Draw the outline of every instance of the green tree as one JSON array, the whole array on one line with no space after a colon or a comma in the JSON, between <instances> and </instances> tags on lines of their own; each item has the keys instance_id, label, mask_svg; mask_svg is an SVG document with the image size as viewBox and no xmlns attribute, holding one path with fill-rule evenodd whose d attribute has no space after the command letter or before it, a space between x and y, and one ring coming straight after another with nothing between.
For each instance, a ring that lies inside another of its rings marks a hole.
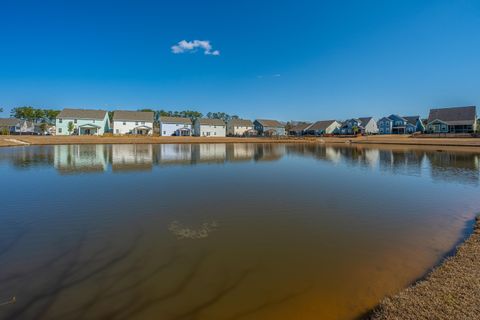
<instances>
[{"instance_id":1,"label":"green tree","mask_svg":"<svg viewBox=\"0 0 480 320\"><path fill-rule=\"evenodd\" d=\"M356 135L357 135L359 131L359 127L358 126L354 126L353 125L352 130L355 136Z\"/></svg>"},{"instance_id":2,"label":"green tree","mask_svg":"<svg viewBox=\"0 0 480 320\"><path fill-rule=\"evenodd\" d=\"M3 108L0 107L0 113L2 113L3 112Z\"/></svg>"},{"instance_id":3,"label":"green tree","mask_svg":"<svg viewBox=\"0 0 480 320\"><path fill-rule=\"evenodd\" d=\"M44 116L49 122L53 123L60 112L59 110L48 109L44 109Z\"/></svg>"},{"instance_id":4,"label":"green tree","mask_svg":"<svg viewBox=\"0 0 480 320\"><path fill-rule=\"evenodd\" d=\"M42 132L42 134L46 132L48 127L48 124L46 122L42 122L40 125L40 128Z\"/></svg>"},{"instance_id":5,"label":"green tree","mask_svg":"<svg viewBox=\"0 0 480 320\"><path fill-rule=\"evenodd\" d=\"M72 133L74 129L74 124L71 120L68 124L67 131L68 129L69 134L73 134Z\"/></svg>"},{"instance_id":6,"label":"green tree","mask_svg":"<svg viewBox=\"0 0 480 320\"><path fill-rule=\"evenodd\" d=\"M36 118L36 112L34 108L30 106L25 106L21 107L17 107L12 109L11 111L11 115L12 117L24 120L34 121Z\"/></svg>"}]
</instances>

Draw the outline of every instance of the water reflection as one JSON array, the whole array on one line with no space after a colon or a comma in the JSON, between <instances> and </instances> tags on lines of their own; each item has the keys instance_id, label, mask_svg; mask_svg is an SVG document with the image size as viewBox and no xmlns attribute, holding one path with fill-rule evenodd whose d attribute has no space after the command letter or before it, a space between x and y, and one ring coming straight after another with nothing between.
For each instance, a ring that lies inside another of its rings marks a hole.
<instances>
[{"instance_id":1,"label":"water reflection","mask_svg":"<svg viewBox=\"0 0 480 320\"><path fill-rule=\"evenodd\" d=\"M0 149L0 173L7 184L0 185L3 205L0 211L0 302L16 294L18 303L0 308L0 319L276 319L356 319L386 295L397 291L421 276L458 242L466 224L478 210L479 154L403 147L313 144L107 145L36 146Z\"/></svg>"},{"instance_id":2,"label":"water reflection","mask_svg":"<svg viewBox=\"0 0 480 320\"><path fill-rule=\"evenodd\" d=\"M113 172L152 170L154 166L186 165L223 163L279 161L285 156L294 156L309 157L317 160L365 168L378 168L382 171L396 174L421 175L422 167L429 168L431 178L442 183L452 181L464 184L478 184L480 179L480 161L477 153L411 149L405 148L399 149L386 146L379 147L357 146L329 146L322 144L175 144L153 145L146 144L134 145L66 145L11 148L3 148L0 153L0 162L5 161L17 168L22 169L37 166L53 166L62 174L70 174L104 172L108 170L109 164Z\"/></svg>"}]
</instances>

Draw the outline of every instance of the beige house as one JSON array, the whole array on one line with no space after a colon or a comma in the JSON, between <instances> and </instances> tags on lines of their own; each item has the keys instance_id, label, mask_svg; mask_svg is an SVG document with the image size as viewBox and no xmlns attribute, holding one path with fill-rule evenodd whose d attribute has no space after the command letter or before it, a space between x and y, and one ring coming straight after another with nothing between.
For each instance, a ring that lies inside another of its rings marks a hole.
<instances>
[{"instance_id":1,"label":"beige house","mask_svg":"<svg viewBox=\"0 0 480 320\"><path fill-rule=\"evenodd\" d=\"M232 119L227 122L227 135L230 136L242 136L247 135L248 132L253 130L253 125L252 121L248 120L240 119Z\"/></svg>"}]
</instances>

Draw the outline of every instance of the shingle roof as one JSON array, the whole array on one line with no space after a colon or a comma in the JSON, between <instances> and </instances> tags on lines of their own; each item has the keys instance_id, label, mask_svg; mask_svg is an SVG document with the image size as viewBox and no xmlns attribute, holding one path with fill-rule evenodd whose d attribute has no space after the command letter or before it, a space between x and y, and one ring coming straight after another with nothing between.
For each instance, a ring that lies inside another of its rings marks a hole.
<instances>
[{"instance_id":1,"label":"shingle roof","mask_svg":"<svg viewBox=\"0 0 480 320\"><path fill-rule=\"evenodd\" d=\"M21 120L14 118L0 118L0 127L7 127L16 126Z\"/></svg>"},{"instance_id":2,"label":"shingle roof","mask_svg":"<svg viewBox=\"0 0 480 320\"><path fill-rule=\"evenodd\" d=\"M113 116L113 120L116 121L140 121L153 122L154 116L154 112L148 111L143 112L141 111L115 111Z\"/></svg>"},{"instance_id":3,"label":"shingle roof","mask_svg":"<svg viewBox=\"0 0 480 320\"><path fill-rule=\"evenodd\" d=\"M466 107L456 107L436 109L431 109L429 114L428 121L429 123L437 119L442 121L450 125L473 124L476 118L476 106L468 106Z\"/></svg>"},{"instance_id":4,"label":"shingle roof","mask_svg":"<svg viewBox=\"0 0 480 320\"><path fill-rule=\"evenodd\" d=\"M67 109L64 109L58 114L57 118L66 118L87 119L97 119L102 120L104 119L106 114L107 114L107 111L102 110L80 109L75 109L65 108Z\"/></svg>"},{"instance_id":5,"label":"shingle roof","mask_svg":"<svg viewBox=\"0 0 480 320\"><path fill-rule=\"evenodd\" d=\"M360 124L362 127L368 124L372 118L373 117L362 117L357 119L361 121L361 124Z\"/></svg>"},{"instance_id":6,"label":"shingle roof","mask_svg":"<svg viewBox=\"0 0 480 320\"><path fill-rule=\"evenodd\" d=\"M232 119L229 121L230 125L235 126L248 127L252 127L253 125L252 121L251 120L239 119Z\"/></svg>"},{"instance_id":7,"label":"shingle roof","mask_svg":"<svg viewBox=\"0 0 480 320\"><path fill-rule=\"evenodd\" d=\"M192 120L190 118L176 117L175 117L164 116L160 117L160 122L162 123L166 123L183 124L192 124Z\"/></svg>"},{"instance_id":8,"label":"shingle roof","mask_svg":"<svg viewBox=\"0 0 480 320\"><path fill-rule=\"evenodd\" d=\"M256 121L262 125L264 127L279 127L283 128L286 126L282 124L279 121L275 120L257 119Z\"/></svg>"},{"instance_id":9,"label":"shingle roof","mask_svg":"<svg viewBox=\"0 0 480 320\"><path fill-rule=\"evenodd\" d=\"M325 120L323 121L318 121L313 124L308 130L320 131L325 130L333 123L337 120Z\"/></svg>"},{"instance_id":10,"label":"shingle roof","mask_svg":"<svg viewBox=\"0 0 480 320\"><path fill-rule=\"evenodd\" d=\"M309 123L301 123L299 124L298 124L292 127L289 131L295 131L295 132L299 131L303 131L310 127L313 124Z\"/></svg>"},{"instance_id":11,"label":"shingle roof","mask_svg":"<svg viewBox=\"0 0 480 320\"><path fill-rule=\"evenodd\" d=\"M418 116L404 116L403 118L410 124L414 125L415 127L417 123L417 121L418 121L420 117Z\"/></svg>"},{"instance_id":12,"label":"shingle roof","mask_svg":"<svg viewBox=\"0 0 480 320\"><path fill-rule=\"evenodd\" d=\"M201 118L196 120L200 123L200 125L210 125L224 126L226 125L224 121L220 119L215 119Z\"/></svg>"}]
</instances>

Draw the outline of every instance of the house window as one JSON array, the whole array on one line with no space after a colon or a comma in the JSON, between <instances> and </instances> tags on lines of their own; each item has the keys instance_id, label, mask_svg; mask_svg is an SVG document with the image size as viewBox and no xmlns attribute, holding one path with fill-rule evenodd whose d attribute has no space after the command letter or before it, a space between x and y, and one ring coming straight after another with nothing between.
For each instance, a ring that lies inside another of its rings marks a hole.
<instances>
[{"instance_id":1,"label":"house window","mask_svg":"<svg viewBox=\"0 0 480 320\"><path fill-rule=\"evenodd\" d=\"M119 133L119 129L116 129L116 133L118 134Z\"/></svg>"},{"instance_id":2,"label":"house window","mask_svg":"<svg viewBox=\"0 0 480 320\"><path fill-rule=\"evenodd\" d=\"M163 131L164 136L166 133L166 131Z\"/></svg>"},{"instance_id":3,"label":"house window","mask_svg":"<svg viewBox=\"0 0 480 320\"><path fill-rule=\"evenodd\" d=\"M137 122L139 121L135 122L135 126L136 125L140 124Z\"/></svg>"},{"instance_id":4,"label":"house window","mask_svg":"<svg viewBox=\"0 0 480 320\"><path fill-rule=\"evenodd\" d=\"M62 128L59 128L58 131L60 133L62 133Z\"/></svg>"},{"instance_id":5,"label":"house window","mask_svg":"<svg viewBox=\"0 0 480 320\"><path fill-rule=\"evenodd\" d=\"M143 121L140 123L143 125L145 125L145 122Z\"/></svg>"},{"instance_id":6,"label":"house window","mask_svg":"<svg viewBox=\"0 0 480 320\"><path fill-rule=\"evenodd\" d=\"M62 124L62 119L58 119L60 124L61 122Z\"/></svg>"},{"instance_id":7,"label":"house window","mask_svg":"<svg viewBox=\"0 0 480 320\"><path fill-rule=\"evenodd\" d=\"M77 119L74 119L74 123L76 124L77 123Z\"/></svg>"},{"instance_id":8,"label":"house window","mask_svg":"<svg viewBox=\"0 0 480 320\"><path fill-rule=\"evenodd\" d=\"M123 122L123 125L126 125L126 122Z\"/></svg>"},{"instance_id":9,"label":"house window","mask_svg":"<svg viewBox=\"0 0 480 320\"><path fill-rule=\"evenodd\" d=\"M96 120L93 120L93 122L94 124Z\"/></svg>"}]
</instances>

